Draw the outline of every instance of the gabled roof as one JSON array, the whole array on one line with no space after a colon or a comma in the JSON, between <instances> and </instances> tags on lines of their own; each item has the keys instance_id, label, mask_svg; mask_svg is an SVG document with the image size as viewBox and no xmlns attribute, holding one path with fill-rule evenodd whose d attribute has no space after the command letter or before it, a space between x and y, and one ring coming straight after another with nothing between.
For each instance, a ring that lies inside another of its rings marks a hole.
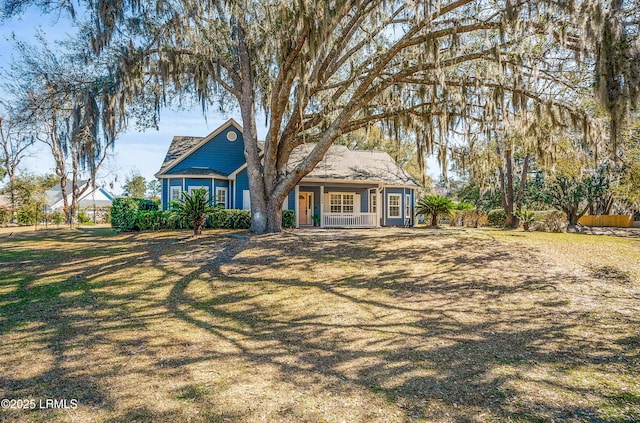
<instances>
[{"instance_id":1,"label":"gabled roof","mask_svg":"<svg viewBox=\"0 0 640 423\"><path fill-rule=\"evenodd\" d=\"M314 179L364 181L380 182L388 185L417 187L418 185L386 152L357 150L350 150L346 147L341 145L332 145L321 162L303 179ZM158 177L168 171L186 158L211 139L225 130L232 124L242 133L242 128L235 120L230 119L206 137L176 136L173 139L161 168L155 176ZM224 173L208 167L192 167L179 172L183 175L216 176L222 177L233 176L246 167L246 162L237 169L229 174ZM317 144L309 143L298 147L292 152L289 162L289 169L296 167ZM265 142L258 142L259 149L263 150Z\"/></svg>"},{"instance_id":2,"label":"gabled roof","mask_svg":"<svg viewBox=\"0 0 640 423\"><path fill-rule=\"evenodd\" d=\"M103 206L111 205L111 203L116 196L101 187L96 187L95 191L90 188L83 194L79 200L79 206L83 207L91 205ZM58 184L45 192L45 203L50 208L55 208L63 203L63 199L60 184ZM104 197L109 200L105 200L92 198L92 193L97 191L101 192ZM78 186L82 188L89 182L85 180L78 181ZM68 187L68 196L70 199L71 193L71 185L69 182Z\"/></svg>"},{"instance_id":3,"label":"gabled roof","mask_svg":"<svg viewBox=\"0 0 640 423\"><path fill-rule=\"evenodd\" d=\"M372 181L384 183L388 185L417 187L418 185L386 152L362 150L351 150L341 145L332 145L323 158L310 173L302 179L318 179L356 181ZM315 147L316 143L308 143L298 147L292 152L289 162L290 171L301 162L311 151Z\"/></svg>"},{"instance_id":4,"label":"gabled roof","mask_svg":"<svg viewBox=\"0 0 640 423\"><path fill-rule=\"evenodd\" d=\"M230 119L208 135L204 137L186 136L174 136L170 146L160 169L154 176L158 177L167 172L185 159L203 145L225 130L230 126L235 126L238 131L242 132L242 128L234 119ZM218 175L225 175L222 173L211 169L211 171Z\"/></svg>"}]
</instances>

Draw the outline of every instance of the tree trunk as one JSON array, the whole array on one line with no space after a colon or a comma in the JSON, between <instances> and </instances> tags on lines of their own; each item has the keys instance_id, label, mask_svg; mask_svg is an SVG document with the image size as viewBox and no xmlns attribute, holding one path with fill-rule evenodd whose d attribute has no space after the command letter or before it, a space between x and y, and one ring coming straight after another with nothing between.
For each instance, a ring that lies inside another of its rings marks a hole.
<instances>
[{"instance_id":1,"label":"tree trunk","mask_svg":"<svg viewBox=\"0 0 640 423\"><path fill-rule=\"evenodd\" d=\"M437 213L432 213L431 226L433 227L437 226L438 221L438 217Z\"/></svg>"},{"instance_id":2,"label":"tree trunk","mask_svg":"<svg viewBox=\"0 0 640 423\"><path fill-rule=\"evenodd\" d=\"M194 231L194 236L198 236L202 234L203 227L206 221L206 217L204 215L200 215L198 218L193 221Z\"/></svg>"},{"instance_id":3,"label":"tree trunk","mask_svg":"<svg viewBox=\"0 0 640 423\"><path fill-rule=\"evenodd\" d=\"M282 229L282 207L283 201L278 201L278 198L274 198L268 203L267 214L267 232L280 232Z\"/></svg>"},{"instance_id":4,"label":"tree trunk","mask_svg":"<svg viewBox=\"0 0 640 423\"><path fill-rule=\"evenodd\" d=\"M525 157L522 168L522 173L521 173L519 190L517 199L516 204L516 209L519 210L521 209L523 204L526 186L528 169L530 157L528 154Z\"/></svg>"},{"instance_id":5,"label":"tree trunk","mask_svg":"<svg viewBox=\"0 0 640 423\"><path fill-rule=\"evenodd\" d=\"M519 224L519 221L517 217L514 213L514 203L515 195L513 181L513 165L512 150L511 148L507 148L504 155L506 174L506 202L505 213L506 215L505 226L511 228L517 228Z\"/></svg>"}]
</instances>

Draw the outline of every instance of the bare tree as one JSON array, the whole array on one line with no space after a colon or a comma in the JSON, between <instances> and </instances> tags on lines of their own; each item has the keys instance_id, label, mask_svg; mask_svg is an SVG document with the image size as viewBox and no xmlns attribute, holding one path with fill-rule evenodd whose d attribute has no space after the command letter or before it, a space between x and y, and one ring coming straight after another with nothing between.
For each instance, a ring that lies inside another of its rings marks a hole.
<instances>
[{"instance_id":1,"label":"bare tree","mask_svg":"<svg viewBox=\"0 0 640 423\"><path fill-rule=\"evenodd\" d=\"M16 209L16 201L15 184L18 168L23 159L28 157L28 150L34 142L34 138L23 126L19 125L13 117L0 116L0 162L4 168L9 180L8 183L8 189L10 197L10 202L12 209Z\"/></svg>"},{"instance_id":2,"label":"bare tree","mask_svg":"<svg viewBox=\"0 0 640 423\"><path fill-rule=\"evenodd\" d=\"M72 53L61 49L53 51L41 37L39 47L17 41L15 48L20 57L13 62L10 72L8 87L14 94L15 102L13 106L25 126L29 127L36 139L48 146L55 163L55 172L60 181L61 192L68 221L72 221L77 212L79 198L91 187L95 188L96 174L112 150L116 138L124 123L123 119L117 119L113 112L118 103L110 85L100 72L100 67L82 57L82 53Z\"/></svg>"}]
</instances>

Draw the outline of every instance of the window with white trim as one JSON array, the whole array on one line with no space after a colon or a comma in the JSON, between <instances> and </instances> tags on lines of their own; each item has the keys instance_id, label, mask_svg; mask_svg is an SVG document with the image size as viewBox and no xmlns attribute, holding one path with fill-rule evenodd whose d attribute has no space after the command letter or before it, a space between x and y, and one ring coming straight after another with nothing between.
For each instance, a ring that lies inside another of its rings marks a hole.
<instances>
[{"instance_id":1,"label":"window with white trim","mask_svg":"<svg viewBox=\"0 0 640 423\"><path fill-rule=\"evenodd\" d=\"M226 208L227 204L227 188L225 187L218 187L217 189L216 187L215 205L218 206L222 206L220 207Z\"/></svg>"},{"instance_id":2,"label":"window with white trim","mask_svg":"<svg viewBox=\"0 0 640 423\"><path fill-rule=\"evenodd\" d=\"M210 198L209 189L209 187L207 186L190 186L189 185L188 190L189 195L192 195L194 191L199 190L203 190L206 192L206 196L204 196L208 199Z\"/></svg>"},{"instance_id":3,"label":"window with white trim","mask_svg":"<svg viewBox=\"0 0 640 423\"><path fill-rule=\"evenodd\" d=\"M170 192L169 201L175 201L181 198L182 187L178 186L171 186L170 188Z\"/></svg>"},{"instance_id":4,"label":"window with white trim","mask_svg":"<svg viewBox=\"0 0 640 423\"><path fill-rule=\"evenodd\" d=\"M376 191L372 191L370 194L370 205L369 212L372 213L377 213L377 193Z\"/></svg>"},{"instance_id":5,"label":"window with white trim","mask_svg":"<svg viewBox=\"0 0 640 423\"><path fill-rule=\"evenodd\" d=\"M411 198L410 194L405 194L405 218L411 218Z\"/></svg>"},{"instance_id":6,"label":"window with white trim","mask_svg":"<svg viewBox=\"0 0 640 423\"><path fill-rule=\"evenodd\" d=\"M354 212L354 194L344 193L330 193L330 213L339 213L350 214Z\"/></svg>"},{"instance_id":7,"label":"window with white trim","mask_svg":"<svg viewBox=\"0 0 640 423\"><path fill-rule=\"evenodd\" d=\"M389 193L388 196L388 218L401 218L401 194L397 194Z\"/></svg>"}]
</instances>

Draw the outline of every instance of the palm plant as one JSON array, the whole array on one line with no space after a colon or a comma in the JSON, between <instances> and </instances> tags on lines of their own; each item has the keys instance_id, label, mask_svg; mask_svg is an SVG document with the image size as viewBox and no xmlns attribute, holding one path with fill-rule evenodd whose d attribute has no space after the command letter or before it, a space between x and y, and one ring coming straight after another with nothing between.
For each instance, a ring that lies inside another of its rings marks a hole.
<instances>
[{"instance_id":1,"label":"palm plant","mask_svg":"<svg viewBox=\"0 0 640 423\"><path fill-rule=\"evenodd\" d=\"M444 196L434 195L427 195L419 199L416 210L416 214L429 215L431 216L431 226L433 227L437 226L439 216L450 216L454 206L452 201Z\"/></svg>"},{"instance_id":2,"label":"palm plant","mask_svg":"<svg viewBox=\"0 0 640 423\"><path fill-rule=\"evenodd\" d=\"M211 199L208 195L207 191L203 189L196 189L190 194L186 192L182 192L182 198L174 201L171 208L176 215L192 223L194 230L194 236L201 235L206 219L206 214L214 210Z\"/></svg>"},{"instance_id":3,"label":"palm plant","mask_svg":"<svg viewBox=\"0 0 640 423\"><path fill-rule=\"evenodd\" d=\"M530 224L535 221L535 215L533 211L529 211L526 207L522 207L519 211L516 212L516 215L520 221L523 225L523 227L524 231L528 231L530 227Z\"/></svg>"}]
</instances>

